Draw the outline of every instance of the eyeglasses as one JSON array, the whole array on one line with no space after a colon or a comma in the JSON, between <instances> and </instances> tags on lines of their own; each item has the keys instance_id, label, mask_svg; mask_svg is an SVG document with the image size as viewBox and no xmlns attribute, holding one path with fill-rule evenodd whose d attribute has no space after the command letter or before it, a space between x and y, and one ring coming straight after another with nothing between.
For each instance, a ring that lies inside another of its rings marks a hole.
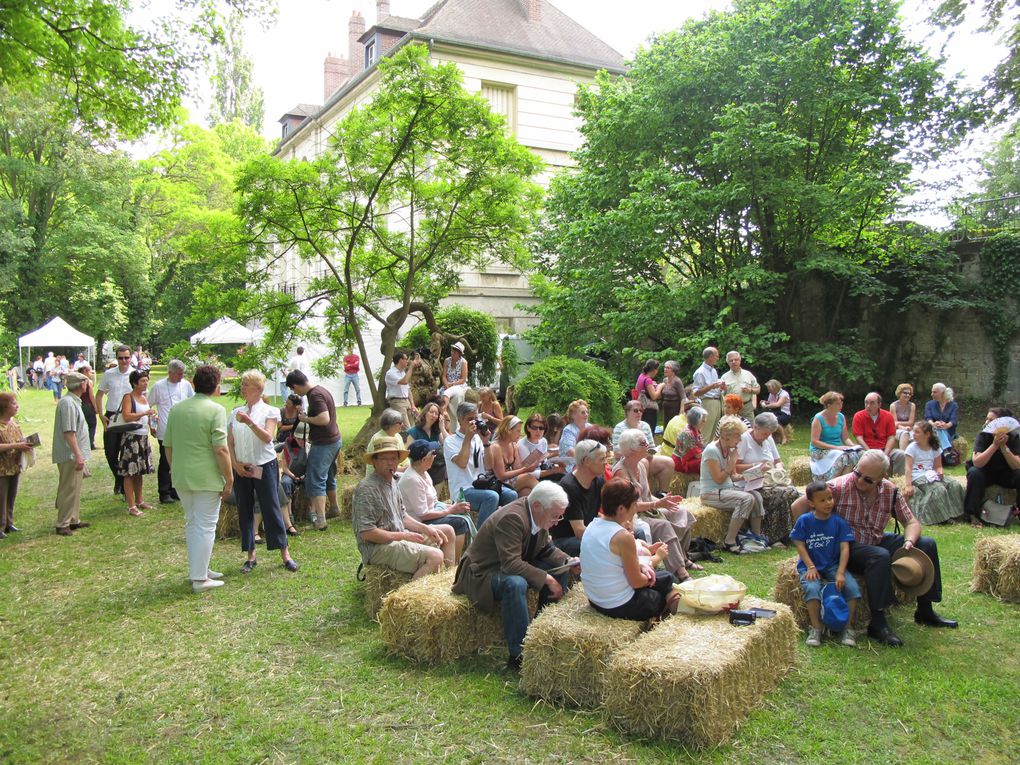
<instances>
[{"instance_id":1,"label":"eyeglasses","mask_svg":"<svg viewBox=\"0 0 1020 765\"><path fill-rule=\"evenodd\" d=\"M532 430L536 430L544 432L547 430L546 426L535 423L533 423L527 427Z\"/></svg>"},{"instance_id":2,"label":"eyeglasses","mask_svg":"<svg viewBox=\"0 0 1020 765\"><path fill-rule=\"evenodd\" d=\"M860 471L855 469L853 473L856 477L862 480L869 485L874 485L878 483L878 480L863 475Z\"/></svg>"}]
</instances>

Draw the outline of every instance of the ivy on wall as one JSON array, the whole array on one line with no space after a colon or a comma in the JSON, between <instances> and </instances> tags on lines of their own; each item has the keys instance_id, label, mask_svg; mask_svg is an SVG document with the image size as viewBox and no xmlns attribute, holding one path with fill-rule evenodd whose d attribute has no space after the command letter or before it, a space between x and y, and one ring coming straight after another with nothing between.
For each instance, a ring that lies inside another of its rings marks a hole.
<instances>
[{"instance_id":1,"label":"ivy on wall","mask_svg":"<svg viewBox=\"0 0 1020 765\"><path fill-rule=\"evenodd\" d=\"M1020 236L1009 233L1001 233L985 241L981 253L981 273L980 290L976 302L978 308L984 315L983 328L993 348L994 366L994 395L999 396L1006 389L1011 342L1020 329L1020 314L1016 300L1020 292Z\"/></svg>"}]
</instances>

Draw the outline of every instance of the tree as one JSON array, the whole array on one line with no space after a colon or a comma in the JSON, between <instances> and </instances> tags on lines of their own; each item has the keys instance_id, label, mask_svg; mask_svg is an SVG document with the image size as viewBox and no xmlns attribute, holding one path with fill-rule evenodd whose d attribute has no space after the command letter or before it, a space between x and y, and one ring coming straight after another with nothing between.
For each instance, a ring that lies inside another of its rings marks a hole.
<instances>
[{"instance_id":1,"label":"tree","mask_svg":"<svg viewBox=\"0 0 1020 765\"><path fill-rule=\"evenodd\" d=\"M431 331L437 331L432 307L457 286L460 269L494 258L520 264L527 254L525 238L532 227L541 189L529 181L542 162L506 134L505 124L480 96L466 93L455 64L430 62L427 46L414 44L379 62L380 86L369 103L342 119L322 156L310 161L283 161L272 156L255 160L242 172L240 214L249 235L238 259L246 271L235 291L202 290L207 316L223 314L225 305L236 308L235 318L260 317L269 330L260 350L264 356L289 343L303 317L318 314L324 317L326 339L335 347L337 361L347 338L354 338L363 359L368 360L363 330L366 320L380 324L382 357L391 357L400 330L412 312L423 316ZM299 299L269 289L265 275L285 253L293 253L320 274ZM376 414L385 407L385 391L366 362L365 370Z\"/></svg>"},{"instance_id":2,"label":"tree","mask_svg":"<svg viewBox=\"0 0 1020 765\"><path fill-rule=\"evenodd\" d=\"M434 361L440 364L449 355L452 344L459 340L464 342L468 351L465 355L469 364L469 384L476 388L483 379L487 384L496 378L499 348L499 334L494 320L487 314L460 306L449 306L438 311L435 315L435 324L442 333L439 344L434 344L432 333L426 323L418 324L402 338L401 347L413 349L427 346L432 351Z\"/></svg>"},{"instance_id":3,"label":"tree","mask_svg":"<svg viewBox=\"0 0 1020 765\"><path fill-rule=\"evenodd\" d=\"M954 83L943 80L937 61L906 41L899 26L896 3L883 0L737 0L733 12L713 14L660 38L638 54L626 80L602 76L594 88L582 90L579 101L585 144L577 154L577 172L560 176L552 185L546 222L537 243L547 273L535 280L543 322L535 338L551 351L612 353L629 367L649 351L669 353L696 367L705 344L742 348L748 359L813 388L837 371L844 380L871 375L875 367L857 335L862 304L880 302L891 294L883 276L896 254L897 229L886 225L906 187L912 157L933 156L960 136L974 114Z\"/></svg>"},{"instance_id":4,"label":"tree","mask_svg":"<svg viewBox=\"0 0 1020 765\"><path fill-rule=\"evenodd\" d=\"M215 90L213 102L209 118L212 125L237 121L258 131L262 131L264 119L264 101L262 89L254 86L252 80L253 62L244 49L244 35L240 13L233 12L230 16L223 45L215 58L215 73L212 79Z\"/></svg>"}]
</instances>

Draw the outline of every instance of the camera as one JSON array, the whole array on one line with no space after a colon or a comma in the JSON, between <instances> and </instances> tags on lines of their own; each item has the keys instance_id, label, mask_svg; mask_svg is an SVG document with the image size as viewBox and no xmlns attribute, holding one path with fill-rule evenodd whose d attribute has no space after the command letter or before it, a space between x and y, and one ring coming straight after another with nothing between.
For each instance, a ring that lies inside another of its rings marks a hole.
<instances>
[{"instance_id":1,"label":"camera","mask_svg":"<svg viewBox=\"0 0 1020 765\"><path fill-rule=\"evenodd\" d=\"M488 425L487 421L482 418L478 418L473 421L479 435L487 433L488 429Z\"/></svg>"}]
</instances>

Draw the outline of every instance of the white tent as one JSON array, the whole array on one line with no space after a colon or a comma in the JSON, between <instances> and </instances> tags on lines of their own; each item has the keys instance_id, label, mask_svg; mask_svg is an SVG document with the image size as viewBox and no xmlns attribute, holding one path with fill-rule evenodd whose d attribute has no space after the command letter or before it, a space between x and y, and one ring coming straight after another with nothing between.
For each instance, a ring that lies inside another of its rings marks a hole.
<instances>
[{"instance_id":1,"label":"white tent","mask_svg":"<svg viewBox=\"0 0 1020 765\"><path fill-rule=\"evenodd\" d=\"M90 364L94 369L95 339L74 328L60 317L55 317L51 321L39 328L20 337L18 341L19 351L19 365L22 365L22 349L27 349L30 363L31 362L31 348L59 347L64 348L79 348L83 349Z\"/></svg>"},{"instance_id":2,"label":"white tent","mask_svg":"<svg viewBox=\"0 0 1020 765\"><path fill-rule=\"evenodd\" d=\"M245 327L228 317L222 317L201 331L191 336L190 341L192 345L204 344L208 345L223 344L251 344L259 340L266 331L260 327L250 329Z\"/></svg>"}]
</instances>

